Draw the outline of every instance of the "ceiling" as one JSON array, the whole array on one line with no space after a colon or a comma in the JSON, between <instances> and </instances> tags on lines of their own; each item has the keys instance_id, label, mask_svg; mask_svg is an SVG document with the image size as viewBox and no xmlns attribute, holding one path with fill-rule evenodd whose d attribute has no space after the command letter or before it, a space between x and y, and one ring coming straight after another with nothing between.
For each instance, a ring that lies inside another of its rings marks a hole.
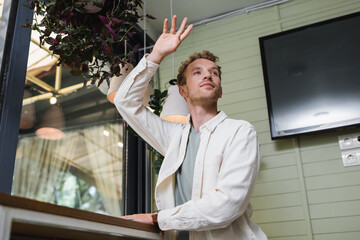
<instances>
[{"instance_id":1,"label":"ceiling","mask_svg":"<svg viewBox=\"0 0 360 240\"><path fill-rule=\"evenodd\" d=\"M160 35L162 31L163 20L166 18L170 18L171 12L177 15L179 20L185 17L188 17L190 23L199 23L204 20L236 11L244 9L250 9L254 7L259 6L281 2L285 2L289 0L222 0L224 1L216 0L183 0L179 1L173 0L143 0L144 4L143 4L145 12L157 18L147 22L147 30L151 32L152 37L156 37ZM5 0L0 0L0 20L1 18L2 8Z\"/></svg>"},{"instance_id":2,"label":"ceiling","mask_svg":"<svg viewBox=\"0 0 360 240\"><path fill-rule=\"evenodd\" d=\"M184 17L188 17L190 23L197 25L202 21L219 16L225 15L229 13L253 8L254 7L279 2L279 0L222 0L224 1L216 0L180 0L182 1L170 0L144 0L144 11L157 19L147 21L146 27L154 41L162 33L163 21L166 18L170 18L171 12L171 1L172 1L172 13L177 15L179 23ZM139 25L143 27L142 23Z\"/></svg>"}]
</instances>

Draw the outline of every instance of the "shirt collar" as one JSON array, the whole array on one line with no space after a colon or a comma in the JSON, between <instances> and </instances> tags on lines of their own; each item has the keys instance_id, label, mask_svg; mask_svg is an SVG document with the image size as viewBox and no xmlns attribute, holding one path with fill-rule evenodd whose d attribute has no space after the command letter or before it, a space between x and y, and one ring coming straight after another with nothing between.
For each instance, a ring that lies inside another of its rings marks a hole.
<instances>
[{"instance_id":1,"label":"shirt collar","mask_svg":"<svg viewBox=\"0 0 360 240\"><path fill-rule=\"evenodd\" d=\"M222 111L221 110L218 114L209 120L199 128L200 132L201 132L205 129L206 129L211 132L213 132L219 123L220 123L225 119L229 117ZM190 114L188 114L187 117L187 124L191 125L190 122Z\"/></svg>"}]
</instances>

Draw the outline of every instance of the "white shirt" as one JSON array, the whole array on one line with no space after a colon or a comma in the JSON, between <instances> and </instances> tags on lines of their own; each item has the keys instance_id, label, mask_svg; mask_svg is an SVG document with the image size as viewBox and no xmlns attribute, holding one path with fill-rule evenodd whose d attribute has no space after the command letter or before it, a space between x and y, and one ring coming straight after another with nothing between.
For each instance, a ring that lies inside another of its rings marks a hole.
<instances>
[{"instance_id":1,"label":"white shirt","mask_svg":"<svg viewBox=\"0 0 360 240\"><path fill-rule=\"evenodd\" d=\"M185 155L190 125L173 123L162 120L142 105L142 99L148 83L159 65L148 61L144 57L126 78L119 89L114 101L117 108L124 120L147 142L165 157L160 170L155 190L155 196L156 204L159 210L158 219L160 229L167 231L166 239L172 239L174 235L171 230L190 230L190 239L223 239L260 240L267 239L265 235L257 225L250 221L252 210L249 200L254 188L260 164L260 153L255 128L246 121L229 119L224 112L220 112L214 117L200 127L201 138L194 169L192 200L182 205L175 207L174 191L175 185L175 173L181 165Z\"/></svg>"}]
</instances>

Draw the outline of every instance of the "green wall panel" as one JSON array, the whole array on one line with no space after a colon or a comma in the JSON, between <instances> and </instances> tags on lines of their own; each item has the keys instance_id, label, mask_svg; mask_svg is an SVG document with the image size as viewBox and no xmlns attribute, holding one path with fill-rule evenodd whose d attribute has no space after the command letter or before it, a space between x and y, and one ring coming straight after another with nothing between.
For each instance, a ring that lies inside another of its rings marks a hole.
<instances>
[{"instance_id":1,"label":"green wall panel","mask_svg":"<svg viewBox=\"0 0 360 240\"><path fill-rule=\"evenodd\" d=\"M360 131L356 129L316 134L280 140L271 140L260 53L259 42L260 37L355 12L360 11L360 0L294 0L290 2L222 20L206 25L196 27L174 55L176 70L181 61L185 60L192 52L208 49L220 57L220 64L223 72L222 76L223 96L219 103L219 109L224 110L230 117L249 121L256 127L263 157L260 172L251 202L254 209L253 220L259 224L271 240L349 240L360 239L360 166L344 167L342 163L338 140L339 135ZM162 88L174 75L171 55L162 64L159 70Z\"/></svg>"}]
</instances>

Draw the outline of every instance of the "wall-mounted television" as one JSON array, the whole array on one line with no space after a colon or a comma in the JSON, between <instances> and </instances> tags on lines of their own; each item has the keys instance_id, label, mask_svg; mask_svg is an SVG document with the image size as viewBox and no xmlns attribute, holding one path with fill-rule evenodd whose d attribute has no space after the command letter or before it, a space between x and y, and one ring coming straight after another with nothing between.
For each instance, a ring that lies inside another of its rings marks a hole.
<instances>
[{"instance_id":1,"label":"wall-mounted television","mask_svg":"<svg viewBox=\"0 0 360 240\"><path fill-rule=\"evenodd\" d=\"M298 28L259 38L270 125L272 139L295 136L301 134L323 131L331 129L347 128L360 126L360 12Z\"/></svg>"}]
</instances>

